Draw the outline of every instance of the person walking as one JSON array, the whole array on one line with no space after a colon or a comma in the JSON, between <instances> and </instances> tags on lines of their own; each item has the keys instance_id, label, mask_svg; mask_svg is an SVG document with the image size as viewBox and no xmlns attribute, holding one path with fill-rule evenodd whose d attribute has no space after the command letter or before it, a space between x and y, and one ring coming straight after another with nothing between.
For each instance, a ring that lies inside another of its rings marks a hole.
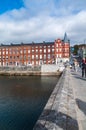
<instances>
[{"instance_id":1,"label":"person walking","mask_svg":"<svg viewBox=\"0 0 86 130\"><path fill-rule=\"evenodd\" d=\"M84 77L84 75L86 79L86 62L85 64L84 60L82 60L81 69L82 67L82 77Z\"/></svg>"},{"instance_id":2,"label":"person walking","mask_svg":"<svg viewBox=\"0 0 86 130\"><path fill-rule=\"evenodd\" d=\"M75 70L77 73L79 65L77 60L75 60Z\"/></svg>"}]
</instances>

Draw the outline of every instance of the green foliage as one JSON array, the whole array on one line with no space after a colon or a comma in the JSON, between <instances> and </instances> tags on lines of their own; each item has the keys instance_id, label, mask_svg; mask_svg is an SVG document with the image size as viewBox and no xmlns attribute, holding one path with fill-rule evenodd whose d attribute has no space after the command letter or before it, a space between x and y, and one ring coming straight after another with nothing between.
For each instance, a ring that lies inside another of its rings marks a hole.
<instances>
[{"instance_id":1,"label":"green foliage","mask_svg":"<svg viewBox=\"0 0 86 130\"><path fill-rule=\"evenodd\" d=\"M74 50L72 51L74 55L77 55L78 53L79 47L82 47L86 45L84 44L78 44L80 45L75 44L74 46L70 46L74 48Z\"/></svg>"},{"instance_id":2,"label":"green foliage","mask_svg":"<svg viewBox=\"0 0 86 130\"><path fill-rule=\"evenodd\" d=\"M76 56L78 53L79 45L74 45L74 50L73 52Z\"/></svg>"}]
</instances>

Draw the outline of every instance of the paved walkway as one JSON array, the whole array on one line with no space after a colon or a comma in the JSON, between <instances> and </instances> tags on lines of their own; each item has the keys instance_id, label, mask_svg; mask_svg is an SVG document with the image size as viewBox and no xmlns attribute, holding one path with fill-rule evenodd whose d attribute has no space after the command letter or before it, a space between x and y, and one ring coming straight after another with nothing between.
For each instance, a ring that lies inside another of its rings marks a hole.
<instances>
[{"instance_id":1,"label":"paved walkway","mask_svg":"<svg viewBox=\"0 0 86 130\"><path fill-rule=\"evenodd\" d=\"M86 130L86 79L81 77L81 71L76 72L72 70L70 70L70 78L71 80L70 81L73 88L75 100L76 102L76 107L78 122L79 126L79 130Z\"/></svg>"},{"instance_id":2,"label":"paved walkway","mask_svg":"<svg viewBox=\"0 0 86 130\"><path fill-rule=\"evenodd\" d=\"M86 130L86 79L81 77L81 71L77 72L74 71L74 70L67 68L62 75L53 92L49 99L49 100L45 107L43 112L39 118L39 119L36 124L34 128L34 130Z\"/></svg>"}]
</instances>

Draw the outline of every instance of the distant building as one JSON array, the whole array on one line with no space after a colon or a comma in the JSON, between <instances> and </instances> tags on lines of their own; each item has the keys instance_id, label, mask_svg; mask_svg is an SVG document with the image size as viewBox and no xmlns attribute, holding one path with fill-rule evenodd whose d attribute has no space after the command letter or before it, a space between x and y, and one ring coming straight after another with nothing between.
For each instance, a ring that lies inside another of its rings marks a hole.
<instances>
[{"instance_id":1,"label":"distant building","mask_svg":"<svg viewBox=\"0 0 86 130\"><path fill-rule=\"evenodd\" d=\"M79 57L81 57L82 60L83 58L83 51L82 47L79 47L78 53Z\"/></svg>"},{"instance_id":2,"label":"distant building","mask_svg":"<svg viewBox=\"0 0 86 130\"><path fill-rule=\"evenodd\" d=\"M86 62L86 45L82 45L84 46L80 46L78 52L78 54L81 58L82 59Z\"/></svg>"},{"instance_id":3,"label":"distant building","mask_svg":"<svg viewBox=\"0 0 86 130\"><path fill-rule=\"evenodd\" d=\"M16 66L27 65L25 66L32 65L49 64L57 64L59 62L64 62L69 61L70 51L70 44L68 39L67 38L66 32L63 40L59 39L55 40L55 42L48 42L38 43L34 43L34 42L26 44L24 43L19 44L15 44L7 45L1 44L0 49L0 65L3 66Z\"/></svg>"}]
</instances>

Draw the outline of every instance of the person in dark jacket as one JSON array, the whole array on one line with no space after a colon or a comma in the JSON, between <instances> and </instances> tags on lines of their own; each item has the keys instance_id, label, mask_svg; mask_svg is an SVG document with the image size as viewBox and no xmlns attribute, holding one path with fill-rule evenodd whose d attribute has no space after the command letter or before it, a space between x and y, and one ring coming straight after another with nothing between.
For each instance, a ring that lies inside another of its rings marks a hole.
<instances>
[{"instance_id":1,"label":"person in dark jacket","mask_svg":"<svg viewBox=\"0 0 86 130\"><path fill-rule=\"evenodd\" d=\"M82 71L82 77L84 77L84 75L86 79L86 62L85 64L84 60L82 60L82 65L81 63Z\"/></svg>"}]
</instances>

